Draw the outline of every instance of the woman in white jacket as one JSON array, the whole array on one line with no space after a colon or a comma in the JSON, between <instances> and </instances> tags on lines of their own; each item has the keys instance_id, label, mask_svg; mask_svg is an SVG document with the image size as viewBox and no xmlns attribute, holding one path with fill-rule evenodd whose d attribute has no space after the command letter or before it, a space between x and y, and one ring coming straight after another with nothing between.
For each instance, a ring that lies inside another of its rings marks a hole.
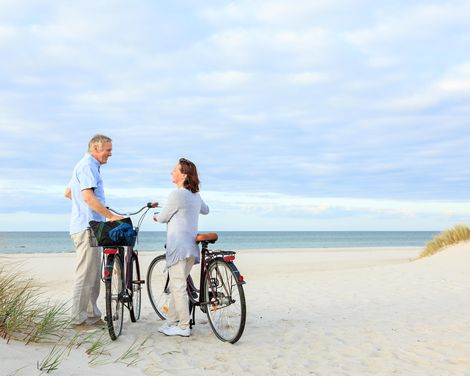
<instances>
[{"instance_id":1,"label":"woman in white jacket","mask_svg":"<svg viewBox=\"0 0 470 376\"><path fill-rule=\"evenodd\" d=\"M166 265L170 278L170 292L169 317L166 323L158 331L172 337L176 335L190 337L190 317L186 284L186 280L194 264L200 262L200 251L195 241L198 230L198 220L199 214L209 214L209 209L200 196L199 191L199 180L196 166L188 160L181 157L171 173L172 181L178 188L171 192L165 205L161 212L154 215L154 220L161 223L167 223L166 258Z\"/></svg>"}]
</instances>

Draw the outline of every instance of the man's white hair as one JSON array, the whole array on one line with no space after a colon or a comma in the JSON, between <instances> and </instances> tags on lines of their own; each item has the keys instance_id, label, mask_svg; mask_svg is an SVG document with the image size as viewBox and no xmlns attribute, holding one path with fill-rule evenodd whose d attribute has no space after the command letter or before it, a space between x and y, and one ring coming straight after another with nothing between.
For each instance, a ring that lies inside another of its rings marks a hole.
<instances>
[{"instance_id":1,"label":"man's white hair","mask_svg":"<svg viewBox=\"0 0 470 376\"><path fill-rule=\"evenodd\" d=\"M94 135L89 142L88 147L88 151L92 151L94 145L97 144L102 148L103 144L108 142L112 142L112 139L104 135L98 134L96 135Z\"/></svg>"}]
</instances>

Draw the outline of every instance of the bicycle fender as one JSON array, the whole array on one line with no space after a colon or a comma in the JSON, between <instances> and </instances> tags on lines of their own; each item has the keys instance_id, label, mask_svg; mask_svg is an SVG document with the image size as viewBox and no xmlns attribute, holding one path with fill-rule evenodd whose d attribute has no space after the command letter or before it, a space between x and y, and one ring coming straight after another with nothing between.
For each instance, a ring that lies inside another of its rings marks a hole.
<instances>
[{"instance_id":1,"label":"bicycle fender","mask_svg":"<svg viewBox=\"0 0 470 376\"><path fill-rule=\"evenodd\" d=\"M243 277L240 273L238 269L233 262L227 262L226 260L227 266L228 264L230 268L236 277L237 281L237 285L242 285L246 284L246 282Z\"/></svg>"},{"instance_id":2,"label":"bicycle fender","mask_svg":"<svg viewBox=\"0 0 470 376\"><path fill-rule=\"evenodd\" d=\"M106 258L106 263L104 266L103 274L102 278L105 282L105 280L110 280L111 278L112 271L114 262L114 259L115 255L108 255L107 260Z\"/></svg>"}]
</instances>

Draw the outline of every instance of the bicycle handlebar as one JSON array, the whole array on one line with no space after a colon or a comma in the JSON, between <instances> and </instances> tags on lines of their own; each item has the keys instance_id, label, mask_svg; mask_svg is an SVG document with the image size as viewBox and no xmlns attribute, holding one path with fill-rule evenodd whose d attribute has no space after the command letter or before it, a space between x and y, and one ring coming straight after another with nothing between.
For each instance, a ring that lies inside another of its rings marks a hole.
<instances>
[{"instance_id":1,"label":"bicycle handlebar","mask_svg":"<svg viewBox=\"0 0 470 376\"><path fill-rule=\"evenodd\" d=\"M144 213L143 212L139 219L138 223L135 229L137 232L141 225L145 216L149 209L158 207L158 202L148 202L147 204L137 211L133 213L120 213L116 211L109 207L106 208L116 214L124 216L130 216L138 214L144 210L145 209L146 209Z\"/></svg>"},{"instance_id":2,"label":"bicycle handlebar","mask_svg":"<svg viewBox=\"0 0 470 376\"><path fill-rule=\"evenodd\" d=\"M114 213L118 215L126 216L130 216L135 215L141 212L142 210L147 209L154 208L158 207L158 202L148 202L148 203L137 211L133 213L121 213L109 207L107 207L107 209Z\"/></svg>"}]
</instances>

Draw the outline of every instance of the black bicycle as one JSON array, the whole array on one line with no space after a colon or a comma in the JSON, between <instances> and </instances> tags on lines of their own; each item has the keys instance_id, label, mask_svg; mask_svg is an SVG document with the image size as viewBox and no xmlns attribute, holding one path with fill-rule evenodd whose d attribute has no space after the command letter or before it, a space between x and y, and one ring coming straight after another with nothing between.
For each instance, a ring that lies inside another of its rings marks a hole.
<instances>
[{"instance_id":1,"label":"black bicycle","mask_svg":"<svg viewBox=\"0 0 470 376\"><path fill-rule=\"evenodd\" d=\"M216 233L199 234L195 241L202 244L201 251L200 288L197 289L190 275L187 280L187 289L189 301L189 309L191 314L190 329L195 323L195 307L199 306L202 312L206 313L213 332L220 340L232 343L236 343L240 338L244 330L246 318L246 304L243 286L246 283L234 263L235 257L235 252L218 250L214 251L208 249L208 245L216 242L219 237ZM168 316L170 295L168 271L166 269L165 255L159 255L151 261L147 274L147 289L152 306L159 317L164 321Z\"/></svg>"},{"instance_id":2,"label":"black bicycle","mask_svg":"<svg viewBox=\"0 0 470 376\"><path fill-rule=\"evenodd\" d=\"M135 322L140 318L141 308L141 295L142 285L146 282L141 279L138 252L134 247L138 235L139 229L148 210L157 206L157 203L148 203L137 211L133 213L120 213L110 208L107 208L114 213L124 216L129 216L136 215L144 211L138 220L138 224L134 229L132 241L125 246L115 245L111 245L103 246L102 268L102 279L105 285L106 314L105 319L111 339L115 341L122 331L124 308L125 306L129 311L131 321ZM92 245L102 246L96 239L94 232L90 231Z\"/></svg>"}]
</instances>

